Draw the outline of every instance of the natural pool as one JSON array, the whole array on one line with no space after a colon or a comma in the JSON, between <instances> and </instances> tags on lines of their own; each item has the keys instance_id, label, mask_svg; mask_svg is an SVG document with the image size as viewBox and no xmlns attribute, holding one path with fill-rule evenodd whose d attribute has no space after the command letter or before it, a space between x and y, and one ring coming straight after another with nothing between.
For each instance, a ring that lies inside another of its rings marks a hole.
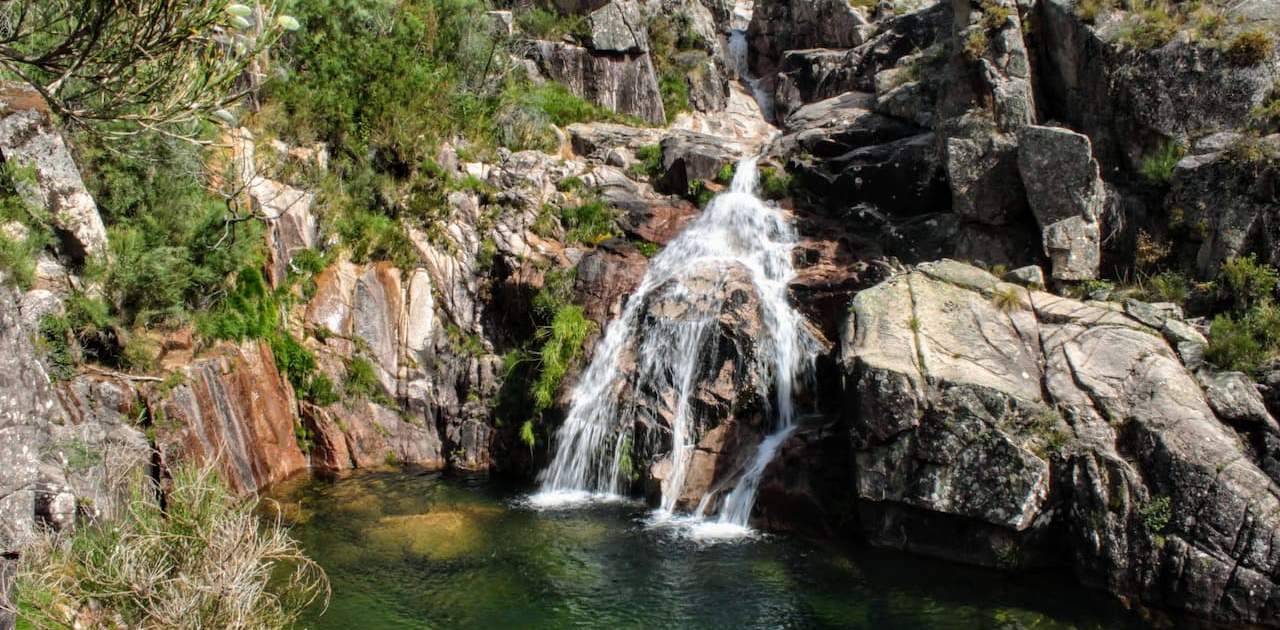
<instances>
[{"instance_id":1,"label":"natural pool","mask_svg":"<svg viewBox=\"0 0 1280 630\"><path fill-rule=\"evenodd\" d=\"M711 544L693 541L676 529L647 526L648 509L639 504L615 504L568 510L540 511L524 506L522 489L482 479L392 471L359 473L334 478L302 477L286 482L271 492L305 548L328 571L334 595L327 611L311 610L302 625L312 628L680 628L1134 628L1146 625L1105 596L1045 577L1013 577L899 554L777 536Z\"/></svg>"}]
</instances>

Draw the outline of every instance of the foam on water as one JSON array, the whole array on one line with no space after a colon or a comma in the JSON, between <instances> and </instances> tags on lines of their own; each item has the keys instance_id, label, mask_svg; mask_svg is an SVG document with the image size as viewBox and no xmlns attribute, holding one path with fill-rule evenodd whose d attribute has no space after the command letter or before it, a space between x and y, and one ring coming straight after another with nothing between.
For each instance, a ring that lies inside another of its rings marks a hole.
<instances>
[{"instance_id":1,"label":"foam on water","mask_svg":"<svg viewBox=\"0 0 1280 630\"><path fill-rule=\"evenodd\" d=\"M787 286L794 275L791 258L797 234L781 214L756 196L758 181L757 157L740 161L729 190L715 197L699 217L652 259L643 279L627 301L619 318L611 322L590 363L574 389L567 418L556 434L554 459L540 477L541 491L530 499L531 505L561 507L601 501L624 494L629 484L632 425L638 407L634 392L674 390L670 451L671 471L663 486L658 514L672 514L682 496L699 426L692 401L697 383L697 370L719 329L719 310L695 307L717 299L731 269L745 270L759 299L763 333L754 342L762 397L772 393L774 432L761 443L754 457L713 515L706 499L690 518L700 537L723 538L744 535L760 478L776 451L794 429L793 393L799 378L811 371L817 348L800 315L789 304ZM679 318L645 318L645 308L654 298L690 305L690 316ZM626 355L634 356L634 369L623 370Z\"/></svg>"}]
</instances>

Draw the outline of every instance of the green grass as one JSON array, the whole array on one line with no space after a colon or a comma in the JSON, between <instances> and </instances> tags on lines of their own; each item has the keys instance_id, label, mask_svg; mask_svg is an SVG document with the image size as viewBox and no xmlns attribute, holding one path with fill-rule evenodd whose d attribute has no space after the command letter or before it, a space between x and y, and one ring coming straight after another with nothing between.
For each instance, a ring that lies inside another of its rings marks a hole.
<instances>
[{"instance_id":1,"label":"green grass","mask_svg":"<svg viewBox=\"0 0 1280 630\"><path fill-rule=\"evenodd\" d=\"M566 230L566 236L570 241L590 245L596 245L616 235L614 210L598 199L580 205L561 209L561 221Z\"/></svg>"},{"instance_id":2,"label":"green grass","mask_svg":"<svg viewBox=\"0 0 1280 630\"><path fill-rule=\"evenodd\" d=\"M1159 149L1143 158L1139 168L1140 174L1149 182L1159 185L1167 185L1171 179L1175 167L1185 154L1185 149L1180 145L1174 142L1166 142Z\"/></svg>"},{"instance_id":3,"label":"green grass","mask_svg":"<svg viewBox=\"0 0 1280 630\"><path fill-rule=\"evenodd\" d=\"M393 402L383 389L373 364L367 358L356 356L348 362L344 389L348 399L359 398L366 398L384 406L392 406Z\"/></svg>"}]
</instances>

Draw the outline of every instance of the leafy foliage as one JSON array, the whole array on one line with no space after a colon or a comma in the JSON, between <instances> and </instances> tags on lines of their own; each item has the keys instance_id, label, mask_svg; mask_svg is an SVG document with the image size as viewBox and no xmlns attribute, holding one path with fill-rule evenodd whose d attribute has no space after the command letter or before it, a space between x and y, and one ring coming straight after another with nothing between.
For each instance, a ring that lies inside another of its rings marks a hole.
<instances>
[{"instance_id":1,"label":"leafy foliage","mask_svg":"<svg viewBox=\"0 0 1280 630\"><path fill-rule=\"evenodd\" d=\"M1242 257L1232 258L1223 263L1219 275L1219 283L1224 299L1232 301L1237 310L1244 310L1272 299L1280 281L1280 272L1268 264L1259 262L1253 254Z\"/></svg>"}]
</instances>

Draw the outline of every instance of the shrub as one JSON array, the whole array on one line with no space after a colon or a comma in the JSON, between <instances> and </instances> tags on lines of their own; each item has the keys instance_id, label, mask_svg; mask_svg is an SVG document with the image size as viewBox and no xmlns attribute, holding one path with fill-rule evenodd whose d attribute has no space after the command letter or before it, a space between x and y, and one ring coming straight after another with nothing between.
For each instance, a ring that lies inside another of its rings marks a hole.
<instances>
[{"instance_id":1,"label":"shrub","mask_svg":"<svg viewBox=\"0 0 1280 630\"><path fill-rule=\"evenodd\" d=\"M1208 346L1205 352L1206 359L1220 368L1255 373L1280 350L1280 310L1268 302L1259 305L1240 315L1219 314L1212 320Z\"/></svg>"},{"instance_id":2,"label":"shrub","mask_svg":"<svg viewBox=\"0 0 1280 630\"><path fill-rule=\"evenodd\" d=\"M1232 65L1243 67L1258 65L1267 59L1273 51L1274 43L1270 35L1260 30L1250 30L1239 33L1229 42L1224 51L1227 59Z\"/></svg>"},{"instance_id":3,"label":"shrub","mask_svg":"<svg viewBox=\"0 0 1280 630\"><path fill-rule=\"evenodd\" d=\"M515 16L515 25L523 33L535 39L548 40L559 40L567 36L580 40L585 38L587 27L585 16L573 14L569 15L562 15L555 11L539 7L528 10L517 12Z\"/></svg>"},{"instance_id":4,"label":"shrub","mask_svg":"<svg viewBox=\"0 0 1280 630\"><path fill-rule=\"evenodd\" d=\"M401 268L411 268L417 265L419 259L416 251L403 225L397 220L386 215L360 210L353 209L339 217L335 225L337 231L350 253L353 262L364 263L387 259Z\"/></svg>"},{"instance_id":5,"label":"shrub","mask_svg":"<svg viewBox=\"0 0 1280 630\"><path fill-rule=\"evenodd\" d=\"M600 200L594 200L578 206L561 209L561 220L567 231L566 237L572 241L592 245L596 245L614 236L614 225L615 219L613 210Z\"/></svg>"},{"instance_id":6,"label":"shrub","mask_svg":"<svg viewBox=\"0 0 1280 630\"><path fill-rule=\"evenodd\" d=\"M1146 156L1142 159L1139 170L1143 177L1153 184L1166 185L1171 180L1174 169L1185 153L1185 149L1179 144L1172 142L1167 142L1153 153Z\"/></svg>"},{"instance_id":7,"label":"shrub","mask_svg":"<svg viewBox=\"0 0 1280 630\"><path fill-rule=\"evenodd\" d=\"M558 309L550 325L539 331L538 336L543 342L536 355L540 365L540 373L533 387L533 398L538 412L551 406L565 374L582 355L582 345L586 338L595 328L595 323L585 317L585 313L581 307L574 305L566 305Z\"/></svg>"},{"instance_id":8,"label":"shrub","mask_svg":"<svg viewBox=\"0 0 1280 630\"><path fill-rule=\"evenodd\" d=\"M770 167L761 167L760 172L760 187L762 197L769 200L780 200L790 195L794 177L784 171Z\"/></svg>"},{"instance_id":9,"label":"shrub","mask_svg":"<svg viewBox=\"0 0 1280 630\"><path fill-rule=\"evenodd\" d=\"M120 521L83 524L69 533L40 535L20 556L15 588L23 622L35 627L70 627L88 621L89 625L111 626L116 619L128 627L288 628L308 604L328 598L328 581L322 569L305 555L278 519L264 522L255 513L255 503L239 500L211 469L181 466L173 471L172 484L163 505L139 490Z\"/></svg>"},{"instance_id":10,"label":"shrub","mask_svg":"<svg viewBox=\"0 0 1280 630\"><path fill-rule=\"evenodd\" d=\"M659 76L659 90L663 104L665 114L668 121L674 120L677 114L690 109L690 93L684 72L672 69L662 72Z\"/></svg>"},{"instance_id":11,"label":"shrub","mask_svg":"<svg viewBox=\"0 0 1280 630\"><path fill-rule=\"evenodd\" d=\"M1165 531L1172 519L1172 510L1170 498L1166 496L1161 496L1153 498L1138 509L1138 514L1140 519L1148 532L1154 535L1160 534Z\"/></svg>"},{"instance_id":12,"label":"shrub","mask_svg":"<svg viewBox=\"0 0 1280 630\"><path fill-rule=\"evenodd\" d=\"M384 406L391 406L392 402L384 390L376 372L374 365L367 359L358 356L351 359L347 366L347 373L344 387L348 398L365 397Z\"/></svg>"},{"instance_id":13,"label":"shrub","mask_svg":"<svg viewBox=\"0 0 1280 630\"><path fill-rule=\"evenodd\" d=\"M1149 287L1148 296L1155 301L1173 302L1179 304L1186 302L1191 293L1189 280L1182 274L1172 271L1165 271L1151 277L1148 283Z\"/></svg>"},{"instance_id":14,"label":"shrub","mask_svg":"<svg viewBox=\"0 0 1280 630\"><path fill-rule=\"evenodd\" d=\"M971 28L965 36L963 47L963 53L966 58L972 61L980 60L986 52L989 44L987 33L983 30L979 28Z\"/></svg>"},{"instance_id":15,"label":"shrub","mask_svg":"<svg viewBox=\"0 0 1280 630\"><path fill-rule=\"evenodd\" d=\"M1219 273L1219 283L1222 299L1231 300L1237 310L1243 310L1272 299L1280 279L1280 275L1275 268L1268 264L1258 262L1253 254L1242 257L1232 258L1223 263Z\"/></svg>"}]
</instances>

